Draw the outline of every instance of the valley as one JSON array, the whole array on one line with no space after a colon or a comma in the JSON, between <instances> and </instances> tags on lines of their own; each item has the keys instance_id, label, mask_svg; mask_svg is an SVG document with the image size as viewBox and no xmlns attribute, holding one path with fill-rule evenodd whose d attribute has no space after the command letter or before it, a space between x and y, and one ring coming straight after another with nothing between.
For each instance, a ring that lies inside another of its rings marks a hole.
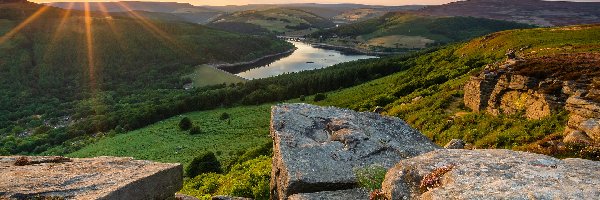
<instances>
[{"instance_id":1,"label":"valley","mask_svg":"<svg viewBox=\"0 0 600 200\"><path fill-rule=\"evenodd\" d=\"M205 199L240 197L262 200L277 198L316 199L343 198L399 199L394 184L412 183L407 197L416 199L429 195L433 198L448 197L434 192L468 189L459 200L489 195L458 182L423 181L447 177L492 177L513 171L528 180L524 187L540 183L537 179L552 180L534 187L545 195L592 195L600 177L594 170L600 160L600 15L595 9L598 3L523 1L506 5L496 0L471 0L431 6L419 5L393 6L303 3L206 6L169 2L59 2L40 4L19 0L0 0L0 156L1 164L14 168L22 156L67 156L74 159L113 156L176 164L175 187L180 198ZM571 170L579 169L576 178L586 176L590 184L570 179L574 188L587 188L585 194L576 189L565 192L545 192L566 190L557 182ZM23 158L26 167L52 166L71 161L67 158L54 157L55 164ZM520 197L513 186L506 186L506 195ZM496 191L494 185L481 180L488 194ZM521 181L509 173L504 181ZM469 163L492 167L476 170ZM14 194L0 190L0 198ZM537 172L561 174L552 177ZM448 159L462 162L447 164ZM468 168L470 173L456 173Z\"/></svg>"}]
</instances>

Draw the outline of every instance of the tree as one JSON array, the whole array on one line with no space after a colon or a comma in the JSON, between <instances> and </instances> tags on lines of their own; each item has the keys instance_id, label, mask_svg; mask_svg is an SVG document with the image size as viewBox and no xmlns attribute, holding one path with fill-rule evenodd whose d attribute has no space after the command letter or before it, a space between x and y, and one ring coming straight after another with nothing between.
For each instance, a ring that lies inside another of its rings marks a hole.
<instances>
[{"instance_id":1,"label":"tree","mask_svg":"<svg viewBox=\"0 0 600 200\"><path fill-rule=\"evenodd\" d=\"M222 120L226 120L230 118L230 116L227 112L223 112L220 116L220 118L218 119Z\"/></svg>"},{"instance_id":2,"label":"tree","mask_svg":"<svg viewBox=\"0 0 600 200\"><path fill-rule=\"evenodd\" d=\"M317 102L321 101L326 99L326 95L322 93L317 93L314 97L314 101Z\"/></svg>"},{"instance_id":3,"label":"tree","mask_svg":"<svg viewBox=\"0 0 600 200\"><path fill-rule=\"evenodd\" d=\"M189 130L189 134L191 135L195 135L200 134L202 133L202 129L198 126L194 126Z\"/></svg>"},{"instance_id":4,"label":"tree","mask_svg":"<svg viewBox=\"0 0 600 200\"><path fill-rule=\"evenodd\" d=\"M186 130L190 130L191 127L192 129L192 121L187 117L185 117L181 119L178 125L180 129L185 131Z\"/></svg>"},{"instance_id":5,"label":"tree","mask_svg":"<svg viewBox=\"0 0 600 200\"><path fill-rule=\"evenodd\" d=\"M217 159L213 152L205 152L194 158L188 167L186 168L185 173L187 177L195 177L201 174L214 172L215 173L220 173L221 171L221 167L220 163Z\"/></svg>"}]
</instances>

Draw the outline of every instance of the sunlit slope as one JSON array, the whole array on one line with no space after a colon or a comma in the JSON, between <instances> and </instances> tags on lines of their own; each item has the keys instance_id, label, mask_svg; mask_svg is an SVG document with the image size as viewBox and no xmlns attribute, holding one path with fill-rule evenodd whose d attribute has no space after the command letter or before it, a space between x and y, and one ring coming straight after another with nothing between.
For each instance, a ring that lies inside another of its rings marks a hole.
<instances>
[{"instance_id":1,"label":"sunlit slope","mask_svg":"<svg viewBox=\"0 0 600 200\"><path fill-rule=\"evenodd\" d=\"M207 65L201 65L196 68L193 73L185 76L185 78L191 79L193 87L200 87L212 85L216 84L232 84L243 83L247 81L247 80L241 77Z\"/></svg>"},{"instance_id":2,"label":"sunlit slope","mask_svg":"<svg viewBox=\"0 0 600 200\"><path fill-rule=\"evenodd\" d=\"M511 22L468 17L436 17L423 15L395 12L397 13L389 13L380 17L356 23L344 25L339 27L314 33L310 37L317 38L324 38L326 42L339 45L354 46L364 49L377 49L381 50L400 49L420 49L426 47L434 46L467 40L490 33L510 29L529 28L532 26Z\"/></svg>"},{"instance_id":3,"label":"sunlit slope","mask_svg":"<svg viewBox=\"0 0 600 200\"><path fill-rule=\"evenodd\" d=\"M460 138L481 148L519 148L535 142L553 133L562 133L567 117L563 114L556 115L540 120L529 120L516 116L495 117L485 114L471 113L463 104L463 87L468 79L469 73L478 73L484 65L503 60L508 49L517 50L517 55L529 58L563 53L592 52L600 53L600 26L583 26L505 31L479 38L465 44L450 46L414 59L396 63L402 66L411 66L408 70L354 87L329 94L327 99L319 104L345 107L363 111L371 111L377 106L384 107L386 115L399 116L442 146L451 139Z\"/></svg>"},{"instance_id":4,"label":"sunlit slope","mask_svg":"<svg viewBox=\"0 0 600 200\"><path fill-rule=\"evenodd\" d=\"M36 127L40 127L54 118L72 116L76 108L83 108L91 111L79 112L79 117L95 114L103 115L110 110L78 106L80 100L84 100L103 95L110 96L110 100L101 104L115 104L120 102L125 96L143 94L150 96L183 89L183 85L190 81L182 78L186 75L191 74L197 65L215 62L235 62L252 60L270 54L282 52L292 48L288 43L264 37L243 35L221 31L194 24L155 21L150 20L135 12L131 12L124 16L114 16L101 12L73 11L41 6L33 3L0 4L0 135L5 136L30 135ZM161 98L136 98L128 101L133 103L148 102L160 102ZM31 138L47 138L41 134ZM55 138L66 138L64 135ZM40 145L30 144L35 147Z\"/></svg>"},{"instance_id":5,"label":"sunlit slope","mask_svg":"<svg viewBox=\"0 0 600 200\"><path fill-rule=\"evenodd\" d=\"M254 25L253 32L260 32L254 27L259 27L271 33L280 34L291 32L314 29L316 30L335 26L334 23L327 19L306 11L300 9L284 8L273 8L275 9L261 10L253 10L236 12L229 15L222 16L213 21L210 25L232 31L252 33L251 31L238 30L236 26L241 26L240 24L249 24Z\"/></svg>"}]
</instances>

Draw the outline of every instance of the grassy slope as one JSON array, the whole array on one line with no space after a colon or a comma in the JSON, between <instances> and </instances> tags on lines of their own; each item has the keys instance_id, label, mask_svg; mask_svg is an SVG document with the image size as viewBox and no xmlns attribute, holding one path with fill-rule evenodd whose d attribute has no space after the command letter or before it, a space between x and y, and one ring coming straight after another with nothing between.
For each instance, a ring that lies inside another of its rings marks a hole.
<instances>
[{"instance_id":1,"label":"grassy slope","mask_svg":"<svg viewBox=\"0 0 600 200\"><path fill-rule=\"evenodd\" d=\"M204 132L199 135L189 135L187 131L179 131L178 124L182 116L177 116L131 132L101 139L100 141L68 155L74 157L115 156L125 156L154 161L182 163L186 166L200 151L209 151L216 152L220 160L226 160L239 151L244 151L269 141L270 104L260 106L238 107L226 109L219 109L208 111L188 113L184 115L190 118L195 125L199 125ZM230 113L231 123L219 120L219 116L224 112Z\"/></svg>"},{"instance_id":2,"label":"grassy slope","mask_svg":"<svg viewBox=\"0 0 600 200\"><path fill-rule=\"evenodd\" d=\"M226 83L226 84L247 82L246 80L238 76L222 71L210 66L206 65L200 65L194 70L193 74L187 75L183 77L190 78L193 82L194 87L201 87L211 85Z\"/></svg>"},{"instance_id":3,"label":"grassy slope","mask_svg":"<svg viewBox=\"0 0 600 200\"><path fill-rule=\"evenodd\" d=\"M505 52L509 49L524 49L517 54L527 57L535 57L559 53L576 52L600 52L600 40L597 36L600 32L600 26L589 27L542 29L533 29L501 32L477 39L463 45L454 45L411 61L414 67L408 70L354 87L329 94L329 98L318 104L345 107L363 111L371 110L378 106L384 106L387 115L397 116L403 119L439 144L442 145L454 138L461 138L480 148L505 148L526 149L528 144L532 144L550 135L562 133L566 118L564 113L553 116L540 120L527 120L518 116L507 116L495 117L484 114L472 113L464 107L462 100L463 94L462 87L468 79L469 72L478 72L483 65L492 63L503 58Z\"/></svg>"}]
</instances>

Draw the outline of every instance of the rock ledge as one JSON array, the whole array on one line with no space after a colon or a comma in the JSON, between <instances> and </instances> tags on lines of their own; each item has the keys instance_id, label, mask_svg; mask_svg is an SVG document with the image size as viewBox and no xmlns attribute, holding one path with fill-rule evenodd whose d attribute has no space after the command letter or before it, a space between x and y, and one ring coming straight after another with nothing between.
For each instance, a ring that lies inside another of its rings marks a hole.
<instances>
[{"instance_id":1,"label":"rock ledge","mask_svg":"<svg viewBox=\"0 0 600 200\"><path fill-rule=\"evenodd\" d=\"M132 200L143 199L173 199L176 192L182 188L182 166L178 164L166 164L147 161L135 160L131 158L104 157L92 158L77 158L71 159L59 157L0 157L0 199L28 199L44 197L49 198L80 199L128 199ZM15 166L16 163L23 166Z\"/></svg>"}]
</instances>

